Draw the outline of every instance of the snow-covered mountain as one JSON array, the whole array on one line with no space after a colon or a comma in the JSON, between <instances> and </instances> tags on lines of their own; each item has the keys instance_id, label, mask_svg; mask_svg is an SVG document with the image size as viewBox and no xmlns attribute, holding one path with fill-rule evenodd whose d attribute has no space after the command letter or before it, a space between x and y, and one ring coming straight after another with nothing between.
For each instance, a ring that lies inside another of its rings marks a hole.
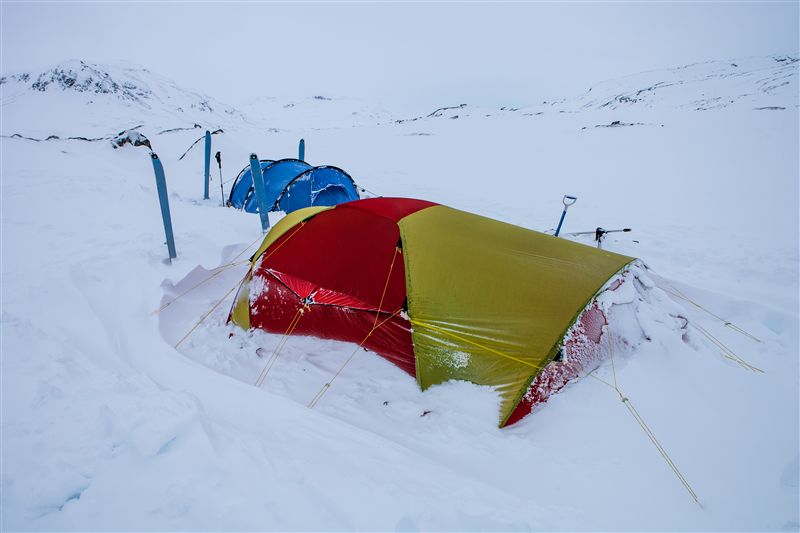
<instances>
[{"instance_id":1,"label":"snow-covered mountain","mask_svg":"<svg viewBox=\"0 0 800 533\"><path fill-rule=\"evenodd\" d=\"M155 128L191 127L195 122L203 127L217 128L230 123L241 122L244 118L241 112L208 96L181 87L171 80L142 67L101 65L78 60L70 60L41 72L16 73L0 78L0 87L2 91L3 135L18 134L33 137L53 135L65 136L74 135L94 136L107 134L146 123Z\"/></svg>"},{"instance_id":2,"label":"snow-covered mountain","mask_svg":"<svg viewBox=\"0 0 800 533\"><path fill-rule=\"evenodd\" d=\"M709 63L637 75L598 85L582 97L522 109L455 102L408 116L350 99L263 100L240 112L141 69L68 63L44 72L8 75L2 85L2 157L0 163L2 253L0 530L529 530L798 530L799 412L798 400L798 156L797 61L763 58ZM633 291L617 296L638 308L614 334L615 365L603 364L596 377L619 384L701 499L698 506L613 390L594 378L575 381L521 423L504 430L496 428L497 394L488 388L454 381L421 392L412 378L376 355L359 350L314 410L305 406L354 353L352 344L291 336L261 389L252 385L282 338L262 332L245 333L225 323L233 291L248 267L245 260L263 238L257 216L222 207L222 196L252 150L265 159L295 156L299 137L305 137L307 161L339 165L375 194L423 198L537 230L548 231L558 222L564 193L579 197L564 221L564 236L593 247L592 236L569 233L631 226L633 232L609 234L606 249L641 259L670 286L758 339L748 337L676 296L682 329L663 317L666 291ZM140 124L165 166L178 258L168 264L150 156L145 148L64 139L74 135L103 137ZM211 149L222 151L222 181L214 167L210 200L203 200L201 143L186 152L205 128L219 128ZM703 334L703 329L764 373L745 370ZM659 295L643 303L639 294Z\"/></svg>"},{"instance_id":3,"label":"snow-covered mountain","mask_svg":"<svg viewBox=\"0 0 800 533\"><path fill-rule=\"evenodd\" d=\"M546 113L569 113L584 110L597 110L613 112L643 112L703 111L728 108L769 111L796 110L799 104L797 100L799 58L789 55L708 61L667 69L654 70L598 83L576 97L564 97L531 105L491 107L464 103L447 105L420 115L397 118L396 123L416 122L443 119L486 118L518 114L529 117L541 116Z\"/></svg>"},{"instance_id":4,"label":"snow-covered mountain","mask_svg":"<svg viewBox=\"0 0 800 533\"><path fill-rule=\"evenodd\" d=\"M669 69L656 70L598 83L577 98L543 102L542 106L552 106L560 110L594 109L623 110L635 108L702 111L727 108L766 110L795 110L798 106L798 60L797 56L777 56L743 58L723 61L719 60L697 63Z\"/></svg>"},{"instance_id":5,"label":"snow-covered mountain","mask_svg":"<svg viewBox=\"0 0 800 533\"><path fill-rule=\"evenodd\" d=\"M101 65L78 60L67 61L45 71L17 73L0 78L4 119L1 134L43 138L51 135L92 137L106 135L145 123L151 133L195 126L214 129L246 121L268 131L288 130L295 131L357 127L391 123L400 124L445 119L487 118L511 115L534 117L553 112L573 112L591 109L610 111L676 110L699 111L730 108L770 111L795 110L797 105L799 59L791 55L773 56L702 62L670 69L655 70L599 83L577 97L563 98L532 105L491 107L467 103L450 103L414 116L355 98L314 95L298 98L260 97L243 105L240 110L199 92L180 87L173 81L142 67Z\"/></svg>"}]
</instances>

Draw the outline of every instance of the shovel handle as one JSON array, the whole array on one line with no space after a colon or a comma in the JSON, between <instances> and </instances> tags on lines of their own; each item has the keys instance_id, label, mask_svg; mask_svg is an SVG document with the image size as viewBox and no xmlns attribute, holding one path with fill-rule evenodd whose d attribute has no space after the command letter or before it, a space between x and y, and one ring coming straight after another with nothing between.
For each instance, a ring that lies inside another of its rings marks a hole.
<instances>
[{"instance_id":1,"label":"shovel handle","mask_svg":"<svg viewBox=\"0 0 800 533\"><path fill-rule=\"evenodd\" d=\"M565 207L565 209L572 205L577 201L577 197L568 195L565 195L562 200L563 203Z\"/></svg>"}]
</instances>

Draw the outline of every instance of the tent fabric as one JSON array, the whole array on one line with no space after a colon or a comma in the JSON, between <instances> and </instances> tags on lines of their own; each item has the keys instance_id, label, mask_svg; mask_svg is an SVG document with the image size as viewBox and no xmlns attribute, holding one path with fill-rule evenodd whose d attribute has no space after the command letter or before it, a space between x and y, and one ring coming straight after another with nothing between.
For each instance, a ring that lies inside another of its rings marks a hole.
<instances>
[{"instance_id":1,"label":"tent fabric","mask_svg":"<svg viewBox=\"0 0 800 533\"><path fill-rule=\"evenodd\" d=\"M322 207L310 207L298 210L286 215L276 225L272 227L251 259L252 262L257 258L261 258L264 253L272 244L286 233L299 230L305 220L331 207ZM251 268L248 272L239 289L230 317L232 321L245 329L250 329L249 290L249 285L252 278L253 269Z\"/></svg>"},{"instance_id":2,"label":"tent fabric","mask_svg":"<svg viewBox=\"0 0 800 533\"><path fill-rule=\"evenodd\" d=\"M270 211L282 211L289 213L301 208L312 206L330 206L345 202L359 199L358 189L350 176L341 169L331 166L314 167L303 161L296 159L283 159L275 161L262 161L261 165L265 186L267 203L270 207ZM242 170L234 183L229 196L229 204L233 207L253 213L259 212L253 185L252 175L249 166Z\"/></svg>"},{"instance_id":3,"label":"tent fabric","mask_svg":"<svg viewBox=\"0 0 800 533\"><path fill-rule=\"evenodd\" d=\"M553 359L567 330L594 295L607 280L632 259L444 206L435 206L400 220L406 262L409 309L415 327L413 338L417 360L417 378L422 390L453 378L497 387L503 399L501 409L504 421L537 374ZM442 268L449 264L459 268Z\"/></svg>"},{"instance_id":4,"label":"tent fabric","mask_svg":"<svg viewBox=\"0 0 800 533\"><path fill-rule=\"evenodd\" d=\"M254 327L283 334L300 309L304 309L293 333L360 343L378 322L386 320L363 344L415 377L422 389L453 379L495 387L501 397L500 426L507 424L533 383L562 347L566 333L612 276L633 259L425 201L394 198L378 198L351 202L332 207L300 210L284 218L266 237L237 296L230 319L244 328Z\"/></svg>"},{"instance_id":5,"label":"tent fabric","mask_svg":"<svg viewBox=\"0 0 800 533\"><path fill-rule=\"evenodd\" d=\"M298 175L287 184L276 200L277 210L289 213L303 207L310 206L332 206L358 199L359 197L357 188L353 180L345 171L333 166L319 166L307 170Z\"/></svg>"},{"instance_id":6,"label":"tent fabric","mask_svg":"<svg viewBox=\"0 0 800 533\"><path fill-rule=\"evenodd\" d=\"M272 208L279 197L289 183L291 181L300 174L313 167L306 162L296 159L282 159L274 162L266 167L263 172L267 202Z\"/></svg>"},{"instance_id":7,"label":"tent fabric","mask_svg":"<svg viewBox=\"0 0 800 533\"><path fill-rule=\"evenodd\" d=\"M248 212L255 212L255 198L253 192L253 185L251 168L249 164L239 172L236 178L229 194L228 205L241 209L244 207ZM271 160L260 160L260 163L262 171L274 161Z\"/></svg>"}]
</instances>

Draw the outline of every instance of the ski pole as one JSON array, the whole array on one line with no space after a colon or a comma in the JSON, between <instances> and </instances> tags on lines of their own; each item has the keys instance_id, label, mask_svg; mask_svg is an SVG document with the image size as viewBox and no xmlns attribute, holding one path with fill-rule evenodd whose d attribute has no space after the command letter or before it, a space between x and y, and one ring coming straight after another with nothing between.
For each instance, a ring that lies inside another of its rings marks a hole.
<instances>
[{"instance_id":1,"label":"ski pole","mask_svg":"<svg viewBox=\"0 0 800 533\"><path fill-rule=\"evenodd\" d=\"M556 228L555 236L558 237L564 220L569 206L573 205L577 201L577 197L568 195L565 195L562 200L564 207L563 211L560 218L557 229Z\"/></svg>"},{"instance_id":2,"label":"ski pole","mask_svg":"<svg viewBox=\"0 0 800 533\"><path fill-rule=\"evenodd\" d=\"M225 206L224 192L223 183L223 179L221 167L221 155L220 151L216 151L215 158L218 164L219 169L221 194L222 206Z\"/></svg>"}]
</instances>

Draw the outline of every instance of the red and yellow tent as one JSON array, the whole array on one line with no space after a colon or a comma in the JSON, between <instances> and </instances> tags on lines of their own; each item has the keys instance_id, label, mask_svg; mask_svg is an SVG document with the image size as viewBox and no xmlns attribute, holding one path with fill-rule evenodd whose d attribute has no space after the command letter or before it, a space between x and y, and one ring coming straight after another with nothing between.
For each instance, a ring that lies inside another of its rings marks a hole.
<instances>
[{"instance_id":1,"label":"red and yellow tent","mask_svg":"<svg viewBox=\"0 0 800 533\"><path fill-rule=\"evenodd\" d=\"M358 343L382 356L416 378L422 389L453 379L494 387L501 395L500 426L511 424L529 413L532 406L581 372L579 366L564 364L562 349L577 353L585 349L564 338L577 328L598 343L605 317L594 302L597 293L633 259L422 200L394 198L373 198L327 207L309 207L289 214L273 227L252 259L252 265L239 290L231 312L231 320L242 328L260 328L270 332L312 336Z\"/></svg>"}]
</instances>

